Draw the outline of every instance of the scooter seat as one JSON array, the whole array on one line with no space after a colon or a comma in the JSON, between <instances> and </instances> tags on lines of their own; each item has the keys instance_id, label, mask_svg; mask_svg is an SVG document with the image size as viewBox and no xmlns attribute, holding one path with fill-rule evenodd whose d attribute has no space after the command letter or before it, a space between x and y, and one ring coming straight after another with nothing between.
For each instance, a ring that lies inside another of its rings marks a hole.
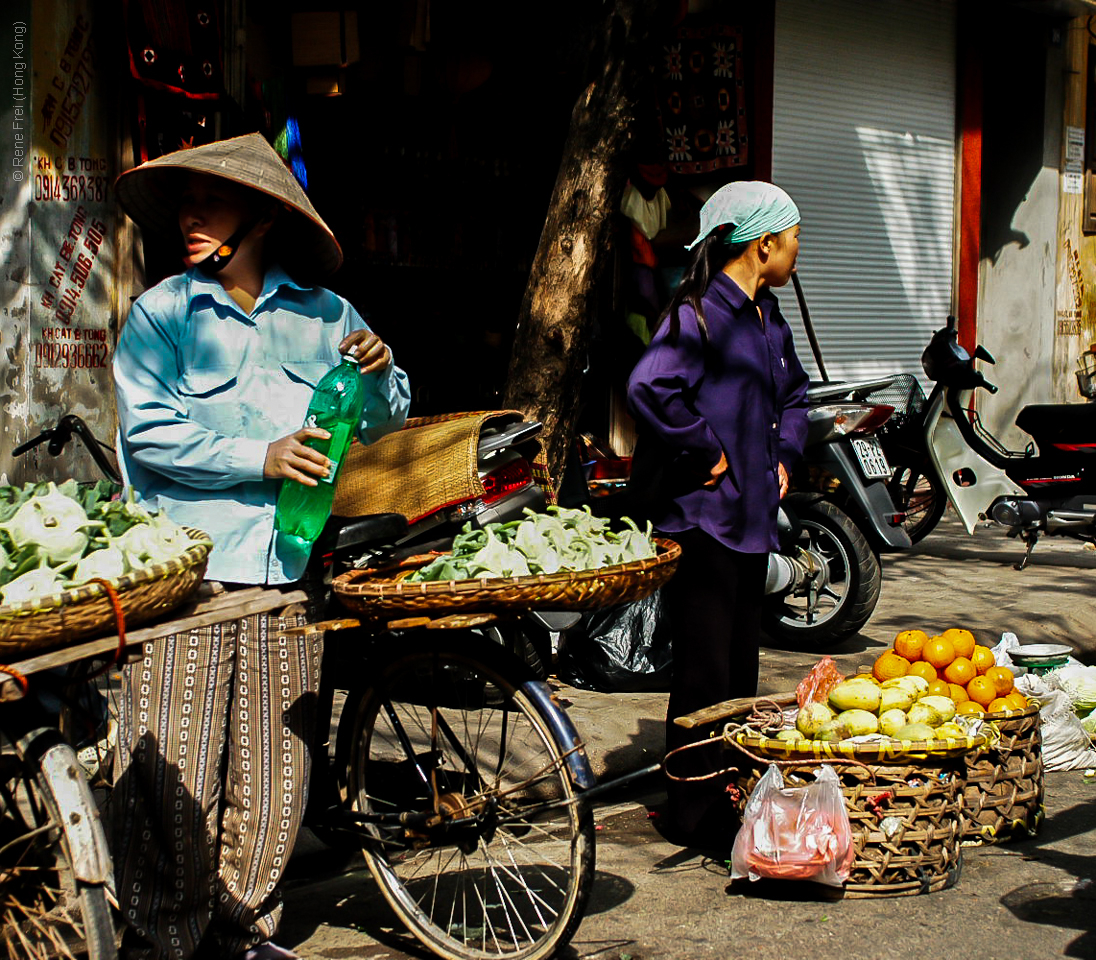
<instances>
[{"instance_id":1,"label":"scooter seat","mask_svg":"<svg viewBox=\"0 0 1096 960\"><path fill-rule=\"evenodd\" d=\"M1090 453L1096 456L1096 403L1079 403L1075 404L1036 404L1027 406L1021 410L1015 421L1017 426L1033 437L1042 455L1049 455L1057 453Z\"/></svg>"}]
</instances>

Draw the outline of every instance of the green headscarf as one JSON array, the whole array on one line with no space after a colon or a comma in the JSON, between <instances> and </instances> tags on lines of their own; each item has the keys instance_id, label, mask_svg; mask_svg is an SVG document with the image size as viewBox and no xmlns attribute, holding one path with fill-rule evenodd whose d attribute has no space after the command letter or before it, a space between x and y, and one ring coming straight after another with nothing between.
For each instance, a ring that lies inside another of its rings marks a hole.
<instances>
[{"instance_id":1,"label":"green headscarf","mask_svg":"<svg viewBox=\"0 0 1096 960\"><path fill-rule=\"evenodd\" d=\"M796 204L784 190L774 184L762 181L738 181L725 185L715 192L702 207L700 214L700 232L694 241L685 248L691 250L717 228L725 224L733 224L734 228L724 239L726 243L731 244L753 240L768 232L776 234L798 223L801 218Z\"/></svg>"}]
</instances>

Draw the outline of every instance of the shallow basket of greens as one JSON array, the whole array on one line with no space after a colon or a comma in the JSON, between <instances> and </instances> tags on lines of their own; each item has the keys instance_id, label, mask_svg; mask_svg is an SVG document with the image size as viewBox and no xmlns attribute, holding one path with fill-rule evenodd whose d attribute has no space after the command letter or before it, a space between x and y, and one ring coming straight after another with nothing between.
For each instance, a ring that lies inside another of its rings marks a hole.
<instances>
[{"instance_id":1,"label":"shallow basket of greens","mask_svg":"<svg viewBox=\"0 0 1096 960\"><path fill-rule=\"evenodd\" d=\"M201 531L175 525L163 515L151 512L129 497L114 500L118 487L103 480L94 485L80 485L70 479L59 486L52 482L13 487L0 485L0 656L37 652L116 629L114 610L106 589L98 580L108 581L119 596L127 626L167 612L182 603L202 582L212 541Z\"/></svg>"},{"instance_id":2,"label":"shallow basket of greens","mask_svg":"<svg viewBox=\"0 0 1096 960\"><path fill-rule=\"evenodd\" d=\"M448 553L417 556L388 567L349 571L334 579L333 589L340 602L352 611L371 618L439 613L495 612L526 609L555 610L584 610L642 599L662 585L675 571L681 548L672 541L652 537L625 517L625 530L613 531L608 521L581 510L551 507L543 515L527 510L525 519L473 529L467 524Z\"/></svg>"}]
</instances>

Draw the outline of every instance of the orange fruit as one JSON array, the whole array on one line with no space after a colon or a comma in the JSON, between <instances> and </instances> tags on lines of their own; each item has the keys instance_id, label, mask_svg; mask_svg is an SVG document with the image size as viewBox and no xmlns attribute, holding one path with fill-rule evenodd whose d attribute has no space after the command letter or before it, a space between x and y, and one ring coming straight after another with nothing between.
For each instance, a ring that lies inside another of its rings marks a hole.
<instances>
[{"instance_id":1,"label":"orange fruit","mask_svg":"<svg viewBox=\"0 0 1096 960\"><path fill-rule=\"evenodd\" d=\"M967 691L969 698L985 707L989 705L997 696L996 688L992 680L984 676L977 676L968 683L967 687Z\"/></svg>"},{"instance_id":2,"label":"orange fruit","mask_svg":"<svg viewBox=\"0 0 1096 960\"><path fill-rule=\"evenodd\" d=\"M988 648L980 645L976 645L970 656L971 660L979 674L984 674L986 670L995 665L995 662L992 651Z\"/></svg>"},{"instance_id":3,"label":"orange fruit","mask_svg":"<svg viewBox=\"0 0 1096 960\"><path fill-rule=\"evenodd\" d=\"M950 641L941 636L931 637L922 650L922 659L936 668L940 669L945 667L955 659L955 651Z\"/></svg>"},{"instance_id":4,"label":"orange fruit","mask_svg":"<svg viewBox=\"0 0 1096 960\"><path fill-rule=\"evenodd\" d=\"M957 705L956 712L959 715L981 715L986 712L985 708L979 703L969 699Z\"/></svg>"},{"instance_id":5,"label":"orange fruit","mask_svg":"<svg viewBox=\"0 0 1096 960\"><path fill-rule=\"evenodd\" d=\"M925 695L942 696L950 696L948 682L938 679L930 681Z\"/></svg>"},{"instance_id":6,"label":"orange fruit","mask_svg":"<svg viewBox=\"0 0 1096 960\"><path fill-rule=\"evenodd\" d=\"M1029 705L1028 699L1025 695L1014 689L1003 698L1011 704L1013 709L1021 710L1026 709Z\"/></svg>"},{"instance_id":7,"label":"orange fruit","mask_svg":"<svg viewBox=\"0 0 1096 960\"><path fill-rule=\"evenodd\" d=\"M917 629L900 631L894 640L894 651L910 661L920 660L924 645L929 639L925 632Z\"/></svg>"},{"instance_id":8,"label":"orange fruit","mask_svg":"<svg viewBox=\"0 0 1096 960\"><path fill-rule=\"evenodd\" d=\"M911 676L918 676L930 682L937 679L938 675L936 669L930 664L924 661L917 661L910 664L907 674Z\"/></svg>"},{"instance_id":9,"label":"orange fruit","mask_svg":"<svg viewBox=\"0 0 1096 960\"><path fill-rule=\"evenodd\" d=\"M949 695L958 706L963 703L969 701L969 697L964 686L953 682L948 682Z\"/></svg>"},{"instance_id":10,"label":"orange fruit","mask_svg":"<svg viewBox=\"0 0 1096 960\"><path fill-rule=\"evenodd\" d=\"M974 649L976 642L973 634L968 630L960 628L948 628L941 636L951 642L957 656L969 658Z\"/></svg>"},{"instance_id":11,"label":"orange fruit","mask_svg":"<svg viewBox=\"0 0 1096 960\"><path fill-rule=\"evenodd\" d=\"M907 675L910 665L910 661L892 650L888 650L875 660L871 674L878 680L883 681Z\"/></svg>"},{"instance_id":12,"label":"orange fruit","mask_svg":"<svg viewBox=\"0 0 1096 960\"><path fill-rule=\"evenodd\" d=\"M1011 671L1007 667L999 666L994 666L987 669L984 675L993 682L997 692L998 697L1004 697L1012 691L1014 687L1014 677Z\"/></svg>"},{"instance_id":13,"label":"orange fruit","mask_svg":"<svg viewBox=\"0 0 1096 960\"><path fill-rule=\"evenodd\" d=\"M964 656L958 656L944 668L944 677L950 683L964 686L978 674L972 662Z\"/></svg>"},{"instance_id":14,"label":"orange fruit","mask_svg":"<svg viewBox=\"0 0 1096 960\"><path fill-rule=\"evenodd\" d=\"M995 713L1006 712L1014 709L1006 698L998 697L993 700L987 705L986 709L988 713Z\"/></svg>"}]
</instances>

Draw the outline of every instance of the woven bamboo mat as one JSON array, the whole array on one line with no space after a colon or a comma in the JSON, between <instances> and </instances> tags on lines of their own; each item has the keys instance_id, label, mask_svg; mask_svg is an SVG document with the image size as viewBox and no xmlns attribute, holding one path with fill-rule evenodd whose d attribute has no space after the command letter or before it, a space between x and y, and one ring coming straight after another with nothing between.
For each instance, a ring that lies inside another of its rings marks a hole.
<instances>
[{"instance_id":1,"label":"woven bamboo mat","mask_svg":"<svg viewBox=\"0 0 1096 960\"><path fill-rule=\"evenodd\" d=\"M444 506L458 503L483 495L483 487L478 478L477 455L480 433L486 424L507 424L523 419L518 411L488 411L433 418L411 418L404 428L367 447L355 442L348 454L335 493L333 512L336 516L351 517L390 512L404 515L412 522Z\"/></svg>"}]
</instances>

